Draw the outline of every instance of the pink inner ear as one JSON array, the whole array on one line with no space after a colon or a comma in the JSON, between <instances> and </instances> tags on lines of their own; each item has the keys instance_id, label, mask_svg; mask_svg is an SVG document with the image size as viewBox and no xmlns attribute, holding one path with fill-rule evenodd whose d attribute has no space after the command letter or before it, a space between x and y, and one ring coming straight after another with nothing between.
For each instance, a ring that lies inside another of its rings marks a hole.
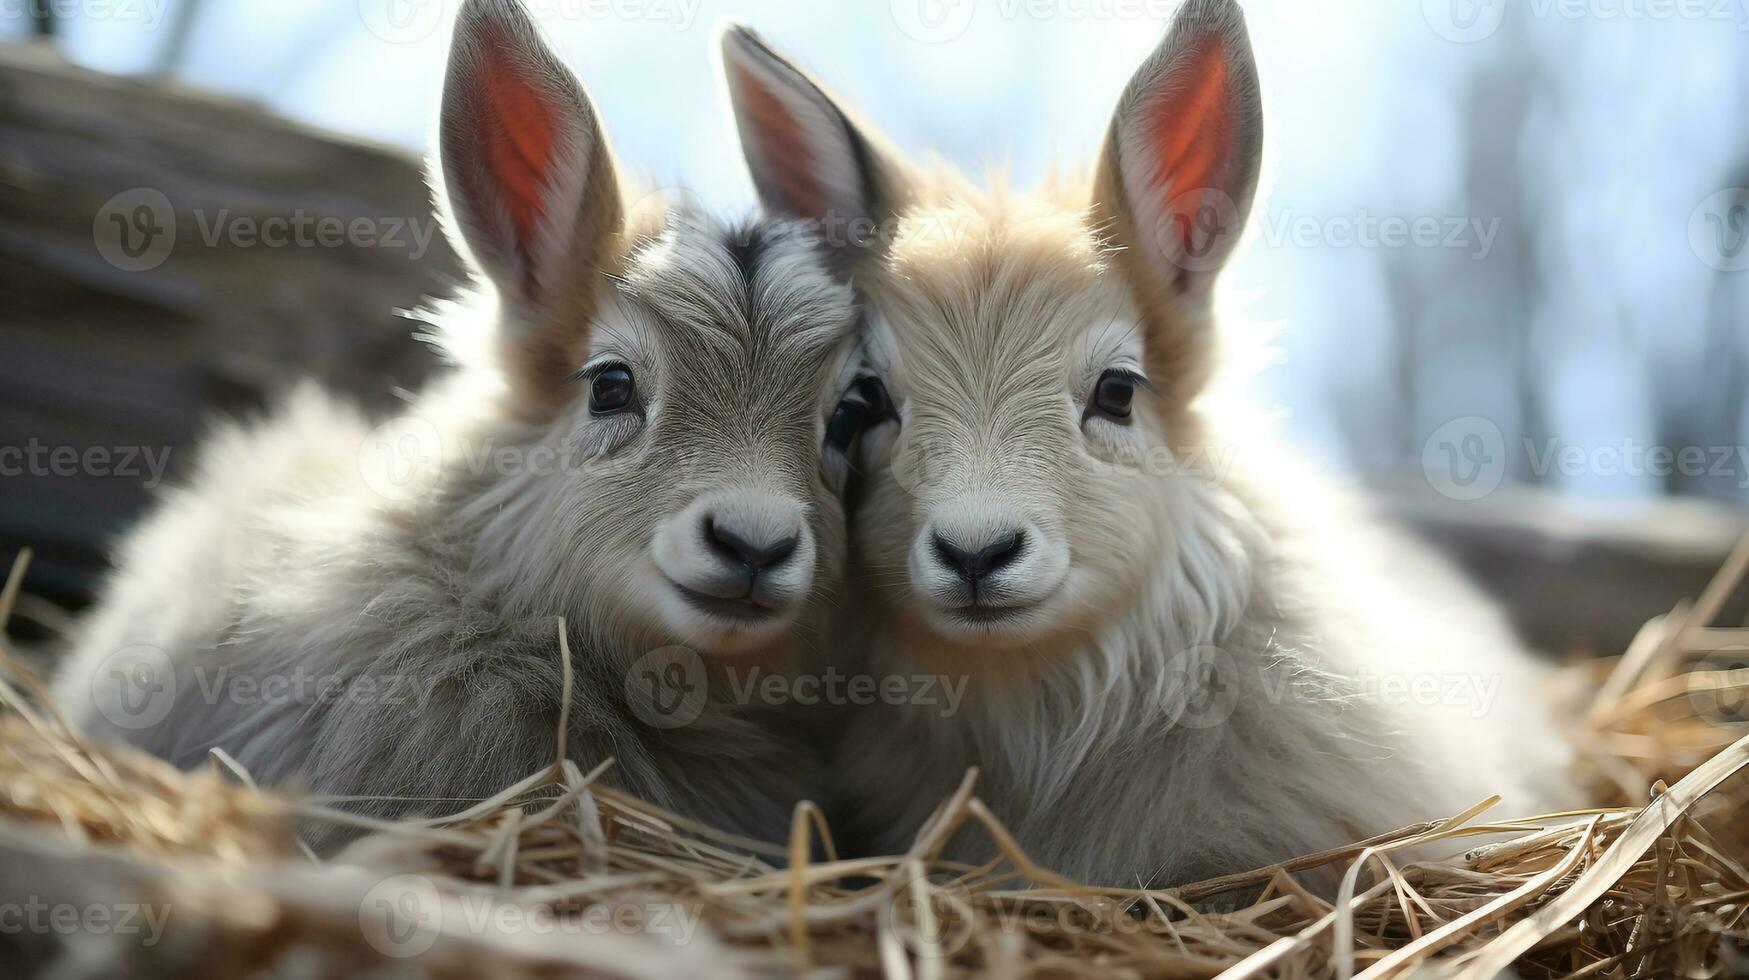
<instances>
[{"instance_id":1,"label":"pink inner ear","mask_svg":"<svg viewBox=\"0 0 1749 980\"><path fill-rule=\"evenodd\" d=\"M824 191L814 172L815 162L803 130L782 100L748 71L738 67L734 69L736 87L741 93L741 104L756 133L755 143L763 160L776 177L778 188L790 212L801 217L820 217L825 211Z\"/></svg>"},{"instance_id":2,"label":"pink inner ear","mask_svg":"<svg viewBox=\"0 0 1749 980\"><path fill-rule=\"evenodd\" d=\"M489 39L484 45L480 71L483 105L482 122L487 130L483 162L510 213L525 261L543 215L543 201L551 180L557 137L557 115L547 95L529 81L505 52L507 45L500 39Z\"/></svg>"},{"instance_id":3,"label":"pink inner ear","mask_svg":"<svg viewBox=\"0 0 1749 980\"><path fill-rule=\"evenodd\" d=\"M1211 36L1185 56L1183 65L1168 76L1173 79L1189 79L1183 90L1153 102L1144 121L1146 139L1156 164L1152 180L1153 189L1160 197L1162 217L1179 234L1183 248L1192 249L1199 209L1208 201L1208 191L1230 192L1230 175L1225 173L1230 161L1233 133L1227 48L1224 40Z\"/></svg>"}]
</instances>

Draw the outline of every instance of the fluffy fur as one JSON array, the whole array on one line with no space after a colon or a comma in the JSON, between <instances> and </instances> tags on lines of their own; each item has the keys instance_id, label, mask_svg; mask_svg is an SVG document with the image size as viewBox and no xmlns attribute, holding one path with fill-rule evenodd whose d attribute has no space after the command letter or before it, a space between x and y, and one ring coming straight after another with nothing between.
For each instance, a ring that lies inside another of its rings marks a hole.
<instances>
[{"instance_id":1,"label":"fluffy fur","mask_svg":"<svg viewBox=\"0 0 1749 980\"><path fill-rule=\"evenodd\" d=\"M810 776L808 753L774 733L757 708L730 703L722 663L783 665L818 639L844 564L843 460L822 447L826 420L849 381L856 323L849 290L825 269L817 242L795 222L728 227L681 212L629 217L586 97L514 3L470 0L462 10L441 128L452 228L491 282L436 317L461 368L416 399L402 417L378 428L314 389L302 389L267 423L221 430L205 447L198 472L121 545L118 569L58 680L60 701L87 732L126 739L186 767L222 747L264 783L296 782L379 815L453 811L553 762L564 688L557 624L564 617L575 670L566 746L585 770L613 757L606 781L676 811L759 838L779 839ZM665 697L709 686L697 716L653 716L637 695L642 657L685 644ZM729 526L746 539L788 538L790 557L750 577L708 535ZM620 364L636 378L636 410L597 414L583 368ZM529 113L552 113L550 153L502 147ZM681 590L719 594L731 579L747 590L745 615L722 615ZM518 114L494 119L508 90Z\"/></svg>"},{"instance_id":2,"label":"fluffy fur","mask_svg":"<svg viewBox=\"0 0 1749 980\"><path fill-rule=\"evenodd\" d=\"M844 809L880 852L902 848L969 766L980 769L978 792L1042 865L1086 881L1163 886L1258 866L1459 811L1498 792L1518 813L1566 804L1565 751L1542 706L1539 671L1494 611L1441 562L1323 488L1234 408L1209 396L1216 363L1211 288L1255 193L1262 118L1243 19L1232 0L1192 0L1123 96L1091 182L1027 197L975 190L956 175L924 176L845 111L831 117L873 192L825 194L826 208L859 207L884 231L851 258L870 317L866 355L888 385L900 419L864 440L870 477L852 521L853 581L866 596L840 634L872 673L959 672L971 677L964 711L951 719L924 707L879 705L850 720L837 766ZM724 34L725 79L737 107L837 101L742 27ZM970 546L1022 540L1016 556L971 593L938 558L938 536ZM833 139L832 130L776 141L786 123L741 128L761 191L809 168L770 165L784 149ZM1094 410L1093 391L1111 369L1145 375L1127 423ZM766 193L768 206L799 217L819 194ZM1184 237L1207 203L1221 234L1203 241ZM951 853L978 862L992 853L982 839L961 835ZM782 95L749 90L761 84L806 88ZM746 62L774 61L762 73L735 69ZM834 170L814 185L843 183Z\"/></svg>"}]
</instances>

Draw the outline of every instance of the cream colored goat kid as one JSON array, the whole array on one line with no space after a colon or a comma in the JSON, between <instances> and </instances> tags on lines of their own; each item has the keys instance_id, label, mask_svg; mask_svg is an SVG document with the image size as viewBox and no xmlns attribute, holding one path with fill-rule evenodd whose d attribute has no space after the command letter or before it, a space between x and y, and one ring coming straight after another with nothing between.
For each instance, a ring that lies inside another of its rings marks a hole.
<instances>
[{"instance_id":1,"label":"cream colored goat kid","mask_svg":"<svg viewBox=\"0 0 1749 980\"><path fill-rule=\"evenodd\" d=\"M957 717L922 706L876 706L851 721L839 759L844 809L881 852L898 851L973 765L982 771L976 789L1040 864L1073 877L1116 885L1167 885L1263 865L1460 811L1498 792L1519 813L1565 802L1564 751L1541 706L1538 671L1494 611L1434 558L1344 507L1231 408L1206 399L1216 364L1213 287L1255 197L1263 132L1259 87L1241 11L1232 0L1191 0L1122 95L1090 182L1033 196L981 191L952 173L923 174L798 67L744 27L722 36L723 70L753 178L769 208L822 222L869 308L868 359L889 387L898 420L864 436L870 481L851 527L860 588L870 599L843 636L861 645L873 673L969 672L972 686ZM973 861L991 855L982 834L964 833L951 851Z\"/></svg>"},{"instance_id":2,"label":"cream colored goat kid","mask_svg":"<svg viewBox=\"0 0 1749 980\"><path fill-rule=\"evenodd\" d=\"M565 617L575 669L566 745L585 770L613 756L606 782L724 828L775 840L807 787L808 753L728 697L715 663L780 665L817 640L843 565L846 426L827 426L854 374L855 320L850 291L824 267L819 246L795 221L729 227L663 208L633 215L590 101L514 0L468 0L460 9L440 121L441 165L452 235L490 286L439 316L443 344L464 364L417 399L385 439L354 412L310 390L264 426L223 431L204 448L200 470L122 545L119 568L58 682L60 700L89 732L126 739L187 767L222 747L265 783L297 782L380 815L454 812L553 762L565 683L556 626ZM705 655L662 654L679 643Z\"/></svg>"}]
</instances>

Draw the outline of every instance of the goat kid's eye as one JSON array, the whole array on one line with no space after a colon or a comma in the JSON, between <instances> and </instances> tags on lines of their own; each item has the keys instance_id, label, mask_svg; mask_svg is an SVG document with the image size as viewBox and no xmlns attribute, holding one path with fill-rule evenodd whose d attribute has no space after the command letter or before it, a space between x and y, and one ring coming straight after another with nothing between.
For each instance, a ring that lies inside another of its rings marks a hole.
<instances>
[{"instance_id":1,"label":"goat kid's eye","mask_svg":"<svg viewBox=\"0 0 1749 980\"><path fill-rule=\"evenodd\" d=\"M592 414L599 415L613 414L625 410L633 405L635 396L635 382L631 371L626 365L607 365L592 376L589 408Z\"/></svg>"},{"instance_id":2,"label":"goat kid's eye","mask_svg":"<svg viewBox=\"0 0 1749 980\"><path fill-rule=\"evenodd\" d=\"M851 445L864 427L864 413L862 407L848 402L841 402L828 422L826 436L828 444L842 453L847 453Z\"/></svg>"},{"instance_id":3,"label":"goat kid's eye","mask_svg":"<svg viewBox=\"0 0 1749 980\"><path fill-rule=\"evenodd\" d=\"M853 385L853 389L861 398L866 407L872 423L877 424L890 418L896 418L896 413L887 391L879 378L871 375L862 377Z\"/></svg>"},{"instance_id":4,"label":"goat kid's eye","mask_svg":"<svg viewBox=\"0 0 1749 980\"><path fill-rule=\"evenodd\" d=\"M884 386L878 378L865 376L854 383L836 408L827 425L826 438L828 445L846 455L858 436L894 416L894 411Z\"/></svg>"},{"instance_id":5,"label":"goat kid's eye","mask_svg":"<svg viewBox=\"0 0 1749 980\"><path fill-rule=\"evenodd\" d=\"M1121 422L1130 418L1138 378L1131 372L1113 369L1102 374L1095 387L1090 408L1102 415Z\"/></svg>"}]
</instances>

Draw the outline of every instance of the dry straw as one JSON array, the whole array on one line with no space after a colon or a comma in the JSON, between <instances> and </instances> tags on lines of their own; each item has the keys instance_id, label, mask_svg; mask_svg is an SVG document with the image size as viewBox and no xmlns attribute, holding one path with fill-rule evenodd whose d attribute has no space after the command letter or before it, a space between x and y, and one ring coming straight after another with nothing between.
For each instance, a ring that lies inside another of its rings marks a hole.
<instances>
[{"instance_id":1,"label":"dry straw","mask_svg":"<svg viewBox=\"0 0 1749 980\"><path fill-rule=\"evenodd\" d=\"M0 889L19 889L17 869L31 869L33 893L143 896L171 908L171 942L78 944L64 936L25 950L37 965L93 973L155 969L214 975L295 964L301 976L348 975L389 958L406 975L673 977L810 974L934 978L974 975L1078 977L1482 977L1704 977L1749 975L1749 670L1728 666L1749 651L1749 629L1720 627L1718 617L1749 571L1748 537L1701 596L1648 623L1623 656L1570 666L1562 677L1583 762L1600 808L1501 823L1486 820L1493 799L1457 815L1277 866L1166 890L1084 887L1036 866L976 795L975 772L938 810L903 856L840 860L820 812L799 805L787 848L746 841L666 812L598 783L610 760L585 773L556 746L557 764L450 818L389 823L360 818L316 801L257 790L229 758L216 753L212 770L184 774L126 748L85 744L64 727L37 680L10 656L0 686ZM373 832L326 863L300 851L290 828L299 820L336 820ZM958 832L988 833L1006 860L982 868L952 865L936 855ZM1342 881L1334 902L1305 889L1294 873L1319 869ZM3 624L22 579L22 555L0 597ZM1450 858L1405 863L1431 849Z\"/></svg>"}]
</instances>

